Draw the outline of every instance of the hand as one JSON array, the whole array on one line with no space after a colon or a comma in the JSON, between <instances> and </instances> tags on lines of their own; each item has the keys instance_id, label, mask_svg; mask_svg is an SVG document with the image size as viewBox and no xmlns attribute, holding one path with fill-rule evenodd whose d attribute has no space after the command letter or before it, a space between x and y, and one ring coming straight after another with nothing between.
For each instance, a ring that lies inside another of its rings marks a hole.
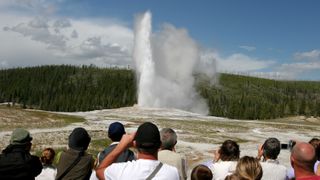
<instances>
[{"instance_id":1,"label":"hand","mask_svg":"<svg viewBox=\"0 0 320 180\"><path fill-rule=\"evenodd\" d=\"M214 156L214 159L213 157L214 162L216 162L220 159L220 155L219 150L214 150L214 154L213 152Z\"/></svg>"},{"instance_id":2,"label":"hand","mask_svg":"<svg viewBox=\"0 0 320 180\"><path fill-rule=\"evenodd\" d=\"M136 132L129 134L124 134L121 139L118 145L119 146L126 148L131 147L133 144L134 139L136 134Z\"/></svg>"},{"instance_id":3,"label":"hand","mask_svg":"<svg viewBox=\"0 0 320 180\"><path fill-rule=\"evenodd\" d=\"M263 146L261 143L258 147L258 151L257 158L258 159L260 160L263 155Z\"/></svg>"}]
</instances>

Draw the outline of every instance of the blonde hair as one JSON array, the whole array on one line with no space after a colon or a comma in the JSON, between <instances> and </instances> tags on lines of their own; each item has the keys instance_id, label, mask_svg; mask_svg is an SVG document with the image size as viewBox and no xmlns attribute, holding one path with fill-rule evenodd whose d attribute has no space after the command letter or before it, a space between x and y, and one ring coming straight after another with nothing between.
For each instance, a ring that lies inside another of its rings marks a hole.
<instances>
[{"instance_id":1,"label":"blonde hair","mask_svg":"<svg viewBox=\"0 0 320 180\"><path fill-rule=\"evenodd\" d=\"M45 165L51 165L53 162L55 155L55 151L51 148L45 148L42 152L42 154L40 158L41 162Z\"/></svg>"},{"instance_id":2,"label":"blonde hair","mask_svg":"<svg viewBox=\"0 0 320 180\"><path fill-rule=\"evenodd\" d=\"M263 173L262 168L259 162L256 158L248 156L245 156L239 159L236 169L236 173L240 180L260 180L262 177Z\"/></svg>"}]
</instances>

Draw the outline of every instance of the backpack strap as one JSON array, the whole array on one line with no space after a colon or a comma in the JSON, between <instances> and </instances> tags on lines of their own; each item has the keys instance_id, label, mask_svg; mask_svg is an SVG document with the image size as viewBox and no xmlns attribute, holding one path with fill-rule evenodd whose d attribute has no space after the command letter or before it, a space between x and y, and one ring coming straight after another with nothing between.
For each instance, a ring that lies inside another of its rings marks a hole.
<instances>
[{"instance_id":1,"label":"backpack strap","mask_svg":"<svg viewBox=\"0 0 320 180\"><path fill-rule=\"evenodd\" d=\"M163 165L163 164L161 161L154 170L146 179L146 180L150 180L155 177L155 176L159 171Z\"/></svg>"},{"instance_id":2,"label":"backpack strap","mask_svg":"<svg viewBox=\"0 0 320 180\"><path fill-rule=\"evenodd\" d=\"M82 156L83 156L83 152L80 152L74 162L63 172L60 176L55 179L57 180L61 180L74 166L80 161Z\"/></svg>"}]
</instances>

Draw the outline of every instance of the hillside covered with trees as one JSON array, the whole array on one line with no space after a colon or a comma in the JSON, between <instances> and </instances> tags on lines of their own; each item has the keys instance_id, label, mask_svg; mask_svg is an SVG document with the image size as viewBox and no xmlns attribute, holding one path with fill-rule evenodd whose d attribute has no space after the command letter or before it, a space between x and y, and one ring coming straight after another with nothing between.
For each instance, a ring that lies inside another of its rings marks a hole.
<instances>
[{"instance_id":1,"label":"hillside covered with trees","mask_svg":"<svg viewBox=\"0 0 320 180\"><path fill-rule=\"evenodd\" d=\"M92 66L84 66L80 67L76 66L65 65L55 66L45 66L22 68L0 70L0 103L7 102L19 103L23 108L33 108L54 111L84 111L108 108L115 108L127 106L131 106L136 103L137 99L136 95L137 90L134 72L132 70L112 68L99 68ZM197 82L196 87L200 94L207 100L209 107L210 115L240 119L267 119L298 115L315 116L320 116L320 82L298 81L280 81L226 74L220 74L218 84L210 85L209 80L200 75L196 75Z\"/></svg>"},{"instance_id":2,"label":"hillside covered with trees","mask_svg":"<svg viewBox=\"0 0 320 180\"><path fill-rule=\"evenodd\" d=\"M219 85L209 86L208 80L199 80L197 87L203 97L207 100L210 111L210 115L240 119L269 119L301 115L319 117L320 115L320 82L302 81L279 81L259 78L227 74L221 74L219 80Z\"/></svg>"},{"instance_id":3,"label":"hillside covered with trees","mask_svg":"<svg viewBox=\"0 0 320 180\"><path fill-rule=\"evenodd\" d=\"M106 108L116 108L126 106L132 106L136 101L136 86L134 72L129 70L117 69L103 69L92 66L84 66L80 67L65 65L59 66L46 66L22 68L3 70L0 71L0 102L8 102L19 103L24 107L55 111L85 111Z\"/></svg>"}]
</instances>

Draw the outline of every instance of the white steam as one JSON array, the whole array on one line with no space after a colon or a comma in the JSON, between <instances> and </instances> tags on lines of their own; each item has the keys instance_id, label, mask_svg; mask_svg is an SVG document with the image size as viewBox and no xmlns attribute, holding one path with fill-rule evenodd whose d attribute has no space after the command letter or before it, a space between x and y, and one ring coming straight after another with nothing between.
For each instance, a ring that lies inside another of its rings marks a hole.
<instances>
[{"instance_id":1,"label":"white steam","mask_svg":"<svg viewBox=\"0 0 320 180\"><path fill-rule=\"evenodd\" d=\"M182 29L177 29L173 26L168 24L164 25L161 31L151 36L151 12L147 12L143 15L136 17L135 28L134 58L138 80L138 105L144 107L156 107L177 108L203 114L208 114L208 108L205 101L196 91L194 87L195 80L193 74L198 67L199 69L200 57L200 52L197 45L189 36L186 30Z\"/></svg>"}]
</instances>

